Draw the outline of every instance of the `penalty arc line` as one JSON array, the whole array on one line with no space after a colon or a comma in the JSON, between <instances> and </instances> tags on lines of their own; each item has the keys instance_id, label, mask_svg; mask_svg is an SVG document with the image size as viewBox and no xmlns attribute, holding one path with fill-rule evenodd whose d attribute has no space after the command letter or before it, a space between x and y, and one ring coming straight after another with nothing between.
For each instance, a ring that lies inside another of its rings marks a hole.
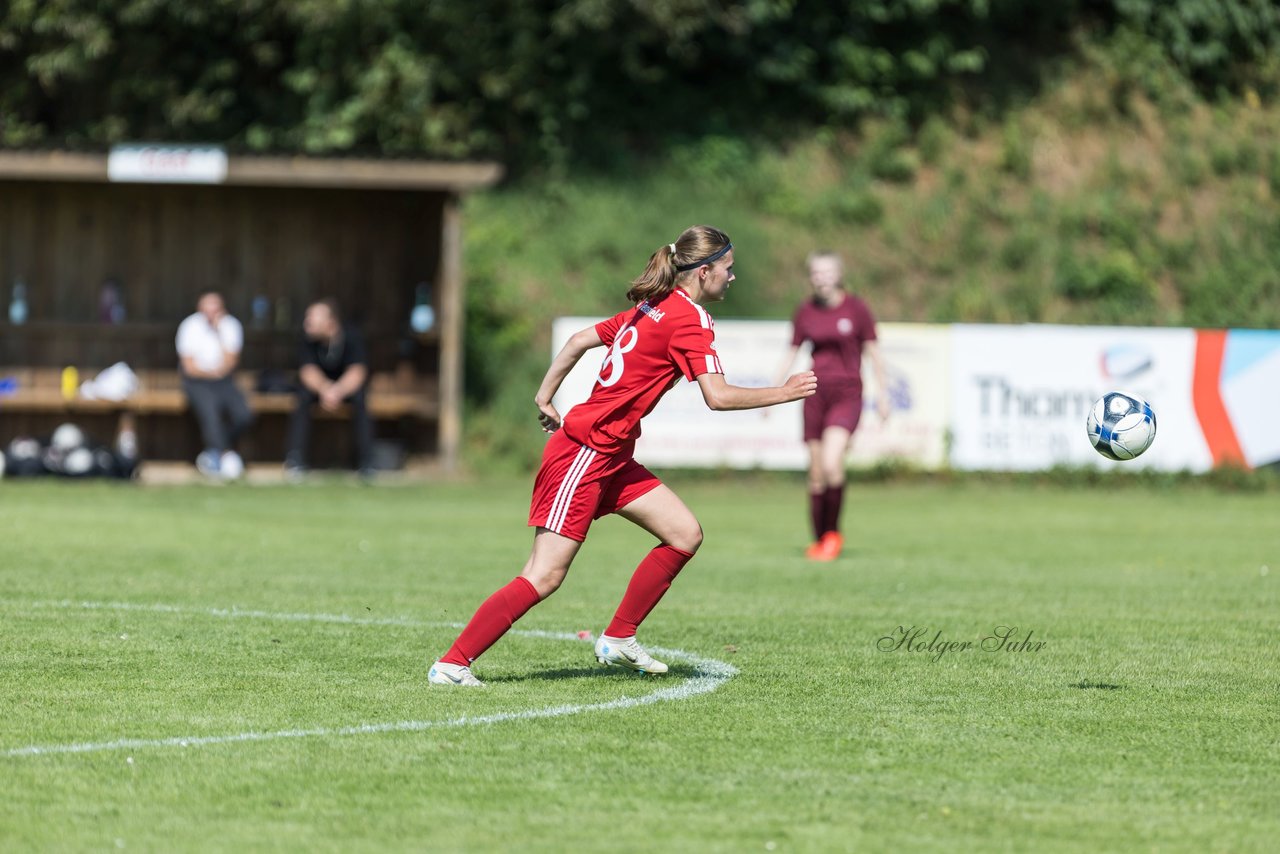
<instances>
[{"instance_id":1,"label":"penalty arc line","mask_svg":"<svg viewBox=\"0 0 1280 854\"><path fill-rule=\"evenodd\" d=\"M638 697L625 696L597 704L575 704L439 720L369 723L343 727L329 727L151 739L142 738L63 744L32 745L4 750L0 755L10 757L89 753L126 749L177 747L181 748L311 737L339 737L487 725L513 721L552 718L591 712L634 708L662 702L679 701L714 691L738 672L731 664L674 649L651 647L659 655L692 664L696 674L685 682ZM407 627L456 626L452 623L433 623L400 618L365 618L326 614L280 613L234 609L204 609L165 605L143 605L132 603L77 602L64 601L22 603L31 608L138 611L240 618L363 625L390 625ZM510 634L528 637L579 642L578 636L573 633L511 629Z\"/></svg>"}]
</instances>

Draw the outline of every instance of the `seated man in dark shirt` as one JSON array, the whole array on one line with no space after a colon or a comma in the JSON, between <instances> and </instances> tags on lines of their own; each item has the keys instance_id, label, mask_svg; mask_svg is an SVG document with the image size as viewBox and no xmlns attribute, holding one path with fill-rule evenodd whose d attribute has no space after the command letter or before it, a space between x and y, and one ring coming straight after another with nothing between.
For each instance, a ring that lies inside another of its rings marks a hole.
<instances>
[{"instance_id":1,"label":"seated man in dark shirt","mask_svg":"<svg viewBox=\"0 0 1280 854\"><path fill-rule=\"evenodd\" d=\"M371 475L372 425L366 405L366 384L369 374L365 342L356 328L342 322L336 303L327 299L310 304L306 310L299 352L299 384L298 399L290 423L288 452L285 465L287 474L298 475L306 471L313 405L318 404L329 412L339 409L344 403L350 407L357 455L357 465L362 475Z\"/></svg>"}]
</instances>

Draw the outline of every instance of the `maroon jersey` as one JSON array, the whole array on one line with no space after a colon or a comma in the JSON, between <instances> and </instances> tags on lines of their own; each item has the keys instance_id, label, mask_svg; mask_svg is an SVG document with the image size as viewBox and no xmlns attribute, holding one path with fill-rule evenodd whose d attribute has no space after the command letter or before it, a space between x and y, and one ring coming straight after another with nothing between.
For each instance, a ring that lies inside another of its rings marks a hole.
<instances>
[{"instance_id":1,"label":"maroon jersey","mask_svg":"<svg viewBox=\"0 0 1280 854\"><path fill-rule=\"evenodd\" d=\"M681 377L691 380L704 373L723 373L715 351L713 322L709 314L679 287L657 303L644 302L594 326L607 349L596 383L588 399L572 407L563 420L562 429L570 439L606 454L616 453L640 435L640 420Z\"/></svg>"},{"instance_id":2,"label":"maroon jersey","mask_svg":"<svg viewBox=\"0 0 1280 854\"><path fill-rule=\"evenodd\" d=\"M858 297L847 294L839 305L832 307L822 306L814 300L808 300L801 304L793 318L793 346L799 346L806 340L812 343L813 370L820 380L856 380L860 386L862 350L866 342L875 341L877 337L874 317L865 303Z\"/></svg>"}]
</instances>

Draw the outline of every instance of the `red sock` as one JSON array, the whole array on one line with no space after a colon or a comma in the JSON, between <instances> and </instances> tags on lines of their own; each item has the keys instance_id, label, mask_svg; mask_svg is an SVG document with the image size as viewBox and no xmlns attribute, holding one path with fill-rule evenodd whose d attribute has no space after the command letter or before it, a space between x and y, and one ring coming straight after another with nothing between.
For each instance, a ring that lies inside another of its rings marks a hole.
<instances>
[{"instance_id":1,"label":"red sock","mask_svg":"<svg viewBox=\"0 0 1280 854\"><path fill-rule=\"evenodd\" d=\"M844 485L827 488L825 495L825 510L823 522L823 532L838 532L840 516L844 491Z\"/></svg>"},{"instance_id":2,"label":"red sock","mask_svg":"<svg viewBox=\"0 0 1280 854\"><path fill-rule=\"evenodd\" d=\"M825 532L826 504L826 491L817 493L810 493L810 510L812 526L814 531L814 542L818 541Z\"/></svg>"},{"instance_id":3,"label":"red sock","mask_svg":"<svg viewBox=\"0 0 1280 854\"><path fill-rule=\"evenodd\" d=\"M522 576L518 576L483 602L441 661L467 667L507 632L515 622L541 600L532 583Z\"/></svg>"},{"instance_id":4,"label":"red sock","mask_svg":"<svg viewBox=\"0 0 1280 854\"><path fill-rule=\"evenodd\" d=\"M604 634L611 637L625 638L634 636L638 627L664 595L677 575L693 555L670 546L660 545L652 550L640 563L633 575L620 605Z\"/></svg>"}]
</instances>

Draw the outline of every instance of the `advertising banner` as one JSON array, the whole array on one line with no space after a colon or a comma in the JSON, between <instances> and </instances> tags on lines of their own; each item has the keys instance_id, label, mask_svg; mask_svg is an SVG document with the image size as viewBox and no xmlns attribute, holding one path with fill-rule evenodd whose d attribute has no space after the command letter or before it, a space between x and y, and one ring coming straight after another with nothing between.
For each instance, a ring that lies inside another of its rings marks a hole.
<instances>
[{"instance_id":1,"label":"advertising banner","mask_svg":"<svg viewBox=\"0 0 1280 854\"><path fill-rule=\"evenodd\" d=\"M874 402L879 391L870 362L864 359L863 378L865 391L863 416L854 438L851 460L854 465L869 465L888 460L902 461L921 468L936 469L947 465L946 446L951 407L950 372L951 331L948 326L923 324L882 322L877 325L891 408L890 418L882 422L876 414Z\"/></svg>"},{"instance_id":2,"label":"advertising banner","mask_svg":"<svg viewBox=\"0 0 1280 854\"><path fill-rule=\"evenodd\" d=\"M925 468L952 467L971 470L1040 470L1058 465L1202 471L1221 465L1259 466L1280 464L1280 331L1036 325L940 325L881 323L879 329L892 409L891 419L882 424L875 413L876 382L869 364L864 364L864 410L849 459L856 466L897 459ZM680 381L645 420L636 455L653 466L803 469L807 464L800 402L761 410L716 413L707 408L697 384ZM775 383L789 348L790 324L786 321L717 320L717 344L728 382L748 387ZM1148 400L1157 415L1158 431L1154 445L1138 459L1120 463L1105 459L1091 447L1084 428L1090 405L1108 391L1128 391ZM603 351L588 353L565 381L555 402L562 412L588 396L599 370ZM575 332L593 324L598 318L572 317L554 321L553 353ZM790 372L807 369L809 361L803 350Z\"/></svg>"},{"instance_id":3,"label":"advertising banner","mask_svg":"<svg viewBox=\"0 0 1280 854\"><path fill-rule=\"evenodd\" d=\"M1197 361L1196 330L1119 327L1076 327L1045 325L1006 326L961 324L952 326L952 465L959 469L1036 470L1058 465L1205 470L1215 462L1200 427L1191 381ZM1108 461L1094 451L1084 431L1088 411L1093 402L1108 391L1130 391L1148 400L1157 415L1158 433L1154 444L1141 458L1123 463Z\"/></svg>"},{"instance_id":4,"label":"advertising banner","mask_svg":"<svg viewBox=\"0 0 1280 854\"><path fill-rule=\"evenodd\" d=\"M1280 331L1244 330L1199 330L1197 334L1197 360L1194 384L1194 396L1201 427L1216 464L1232 464L1256 467L1280 463Z\"/></svg>"},{"instance_id":5,"label":"advertising banner","mask_svg":"<svg viewBox=\"0 0 1280 854\"><path fill-rule=\"evenodd\" d=\"M659 467L724 467L804 470L809 462L802 438L802 403L796 402L760 410L715 413L707 408L697 384L681 380L645 420L635 454L643 463ZM869 464L887 458L901 459L925 468L944 465L948 404L948 329L936 326L884 323L878 325L892 408L891 418L882 425L874 409L874 395L879 394L870 366L864 362L864 413L850 454L853 464ZM774 385L790 347L790 321L729 320L715 321L717 349L729 383L750 387ZM603 351L587 353L564 382L554 401L561 413L588 396L600 368ZM594 324L599 318L571 317L556 319L553 328L553 354L575 332ZM808 357L803 351L789 372L809 369Z\"/></svg>"}]
</instances>

